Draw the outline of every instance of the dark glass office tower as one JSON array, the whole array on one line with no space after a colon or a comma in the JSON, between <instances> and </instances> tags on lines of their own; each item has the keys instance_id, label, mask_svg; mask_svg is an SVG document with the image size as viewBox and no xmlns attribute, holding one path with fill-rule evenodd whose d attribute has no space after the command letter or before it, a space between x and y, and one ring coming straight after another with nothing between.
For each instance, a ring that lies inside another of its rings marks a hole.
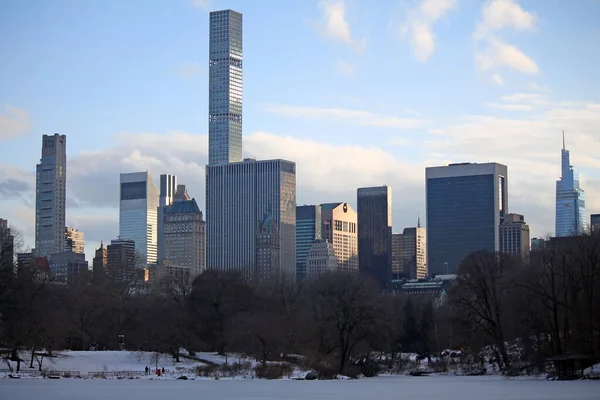
<instances>
[{"instance_id":1,"label":"dark glass office tower","mask_svg":"<svg viewBox=\"0 0 600 400\"><path fill-rule=\"evenodd\" d=\"M456 273L461 262L472 253L482 250L499 251L499 227L508 211L508 185L507 166L495 163L478 164L464 163L426 169L427 235L428 272L430 276Z\"/></svg>"},{"instance_id":2,"label":"dark glass office tower","mask_svg":"<svg viewBox=\"0 0 600 400\"><path fill-rule=\"evenodd\" d=\"M297 282L301 282L307 277L306 260L309 252L315 240L321 239L321 207L317 205L296 206L296 276Z\"/></svg>"},{"instance_id":3,"label":"dark glass office tower","mask_svg":"<svg viewBox=\"0 0 600 400\"><path fill-rule=\"evenodd\" d=\"M378 282L381 287L385 287L391 275L392 253L392 197L391 188L387 186L359 188L357 192L359 270L363 273L370 275Z\"/></svg>"}]
</instances>

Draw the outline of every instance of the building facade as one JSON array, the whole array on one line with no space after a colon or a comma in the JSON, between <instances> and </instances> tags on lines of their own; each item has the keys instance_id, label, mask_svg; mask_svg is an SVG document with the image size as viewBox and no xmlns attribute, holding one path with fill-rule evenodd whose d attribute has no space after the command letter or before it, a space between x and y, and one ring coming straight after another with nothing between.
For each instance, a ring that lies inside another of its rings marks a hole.
<instances>
[{"instance_id":1,"label":"building facade","mask_svg":"<svg viewBox=\"0 0 600 400\"><path fill-rule=\"evenodd\" d=\"M100 246L95 252L95 256L92 262L92 283L97 284L102 284L106 281L107 269L108 257L108 253L107 249L103 245L102 241Z\"/></svg>"},{"instance_id":2,"label":"building facade","mask_svg":"<svg viewBox=\"0 0 600 400\"><path fill-rule=\"evenodd\" d=\"M418 225L417 227L405 228L402 234L392 234L392 279L423 279L427 277L426 236L426 230Z\"/></svg>"},{"instance_id":3,"label":"building facade","mask_svg":"<svg viewBox=\"0 0 600 400\"><path fill-rule=\"evenodd\" d=\"M111 241L111 244L107 246L107 278L114 282L131 282L139 277L136 271L140 267L137 263L136 256L136 248L134 240L119 238Z\"/></svg>"},{"instance_id":4,"label":"building facade","mask_svg":"<svg viewBox=\"0 0 600 400\"><path fill-rule=\"evenodd\" d=\"M65 232L65 251L71 251L75 253L84 254L84 246L85 242L84 237L84 233L74 228L70 227L66 227Z\"/></svg>"},{"instance_id":5,"label":"building facade","mask_svg":"<svg viewBox=\"0 0 600 400\"><path fill-rule=\"evenodd\" d=\"M561 151L561 177L556 183L556 206L555 229L555 237L561 237L579 235L585 232L587 220L586 213L585 194L583 190L580 186L578 170L577 172L570 163L570 155L569 150L566 150L563 132L563 147Z\"/></svg>"},{"instance_id":6,"label":"building facade","mask_svg":"<svg viewBox=\"0 0 600 400\"><path fill-rule=\"evenodd\" d=\"M63 251L63 252L51 254L48 258L48 261L50 269L50 282L56 284L72 286L87 286L89 279L89 272L88 263L85 259L85 254L77 253L70 251Z\"/></svg>"},{"instance_id":7,"label":"building facade","mask_svg":"<svg viewBox=\"0 0 600 400\"><path fill-rule=\"evenodd\" d=\"M347 203L338 202L321 204L322 239L329 241L333 246L340 270L350 272L359 272L358 233L358 219L356 211Z\"/></svg>"},{"instance_id":8,"label":"building facade","mask_svg":"<svg viewBox=\"0 0 600 400\"><path fill-rule=\"evenodd\" d=\"M427 235L427 259L429 276L455 273L463 260L474 252L484 250L495 252L500 251L499 227L508 211L508 171L506 166L495 163L475 164L471 162L438 167L430 167L426 169Z\"/></svg>"},{"instance_id":9,"label":"building facade","mask_svg":"<svg viewBox=\"0 0 600 400\"><path fill-rule=\"evenodd\" d=\"M161 174L160 179L159 206L157 212L157 231L158 229L157 238L157 259L162 261L165 257L165 243L164 218L165 208L169 206L173 203L177 186L177 177L169 174Z\"/></svg>"},{"instance_id":10,"label":"building facade","mask_svg":"<svg viewBox=\"0 0 600 400\"><path fill-rule=\"evenodd\" d=\"M15 270L14 237L8 224L8 221L0 218L0 271L6 271L10 270L13 271Z\"/></svg>"},{"instance_id":11,"label":"building facade","mask_svg":"<svg viewBox=\"0 0 600 400\"><path fill-rule=\"evenodd\" d=\"M35 250L37 255L44 256L65 251L65 239L66 183L66 135L53 134L55 135L42 135L42 156L40 162L36 167L36 204L35 227Z\"/></svg>"},{"instance_id":12,"label":"building facade","mask_svg":"<svg viewBox=\"0 0 600 400\"><path fill-rule=\"evenodd\" d=\"M280 236L277 225L277 221L272 217L270 209L267 210L262 219L258 221L256 235L255 262L255 277L259 280L266 280L273 276L277 276L276 272L278 271L281 261L280 257L281 255Z\"/></svg>"},{"instance_id":13,"label":"building facade","mask_svg":"<svg viewBox=\"0 0 600 400\"><path fill-rule=\"evenodd\" d=\"M591 214L590 217L590 226L591 230L595 232L600 230L600 214Z\"/></svg>"},{"instance_id":14,"label":"building facade","mask_svg":"<svg viewBox=\"0 0 600 400\"><path fill-rule=\"evenodd\" d=\"M190 268L188 267L175 264L169 260L163 260L148 266L148 278L147 282L151 287L155 287L160 284L165 282L174 283L189 283L193 278Z\"/></svg>"},{"instance_id":15,"label":"building facade","mask_svg":"<svg viewBox=\"0 0 600 400\"><path fill-rule=\"evenodd\" d=\"M200 274L205 270L206 247L206 229L203 215L199 208L195 199L188 200L177 200L167 207L165 207L164 218L165 254L165 260L168 260L175 265L188 268L192 278Z\"/></svg>"},{"instance_id":16,"label":"building facade","mask_svg":"<svg viewBox=\"0 0 600 400\"><path fill-rule=\"evenodd\" d=\"M313 242L313 243L305 259L307 279L313 278L327 272L336 271L339 269L338 259L335 254L335 250L332 244L326 240L321 239Z\"/></svg>"},{"instance_id":17,"label":"building facade","mask_svg":"<svg viewBox=\"0 0 600 400\"><path fill-rule=\"evenodd\" d=\"M317 205L296 206L296 276L297 282L302 282L307 276L307 267L306 258L315 240L321 239L321 207Z\"/></svg>"},{"instance_id":18,"label":"building facade","mask_svg":"<svg viewBox=\"0 0 600 400\"><path fill-rule=\"evenodd\" d=\"M217 165L207 165L206 170L206 202L207 268L212 269L241 271L247 278L252 278L256 270L256 246L257 224L269 209L276 224L280 243L280 265L271 272L291 280L295 280L296 210L296 168L295 163L283 160L272 160L258 161L246 158L243 162Z\"/></svg>"},{"instance_id":19,"label":"building facade","mask_svg":"<svg viewBox=\"0 0 600 400\"><path fill-rule=\"evenodd\" d=\"M210 12L209 53L209 165L215 165L242 161L242 27L242 14L231 10Z\"/></svg>"},{"instance_id":20,"label":"building facade","mask_svg":"<svg viewBox=\"0 0 600 400\"><path fill-rule=\"evenodd\" d=\"M358 233L358 243L359 265L361 273L371 276L379 284L381 288L385 287L391 276L392 256L392 194L391 187L382 186L378 187L358 188L357 193Z\"/></svg>"},{"instance_id":21,"label":"building facade","mask_svg":"<svg viewBox=\"0 0 600 400\"><path fill-rule=\"evenodd\" d=\"M530 227L525 222L524 215L511 213L506 215L499 228L500 242L500 252L503 253L524 256L528 254L531 246L530 231Z\"/></svg>"},{"instance_id":22,"label":"building facade","mask_svg":"<svg viewBox=\"0 0 600 400\"><path fill-rule=\"evenodd\" d=\"M119 237L134 240L136 251L143 257L145 264L154 263L157 259L158 222L157 213L159 202L159 191L150 174L147 172L125 173L120 174L120 198L119 221Z\"/></svg>"}]
</instances>

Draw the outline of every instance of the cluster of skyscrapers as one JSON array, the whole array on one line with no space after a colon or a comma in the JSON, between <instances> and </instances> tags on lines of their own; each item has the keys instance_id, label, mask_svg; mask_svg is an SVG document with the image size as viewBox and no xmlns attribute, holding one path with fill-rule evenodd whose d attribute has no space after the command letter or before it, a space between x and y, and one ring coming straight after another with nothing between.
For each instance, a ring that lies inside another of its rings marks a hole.
<instances>
[{"instance_id":1,"label":"cluster of skyscrapers","mask_svg":"<svg viewBox=\"0 0 600 400\"><path fill-rule=\"evenodd\" d=\"M404 228L402 233L392 233L392 189L388 185L357 189L356 210L346 201L296 206L296 165L293 161L244 159L242 155L242 87L243 55L242 15L232 10L210 12L209 87L209 152L206 170L206 220L195 199L189 196L185 185L178 184L176 175L162 174L158 187L147 171L120 174L119 235L105 248L103 242L93 258L92 282L138 278L142 282L159 280L164 277L194 277L208 269L240 272L249 280L260 280L274 278L300 282L331 270L362 273L371 277L383 288L393 281L422 279L454 274L463 260L471 253L484 250L521 255L530 251L529 227L522 215L509 213L508 167L495 163L460 163L426 169L426 229L417 216L417 226ZM49 269L54 280L67 284L80 284L89 281L89 269L83 253L83 233L65 225L66 197L66 135L43 135L41 160L36 169L36 210L34 263ZM563 137L562 176L556 183L556 236L568 236L582 233L586 229L585 198L576 172L571 165ZM8 249L10 230L5 220L0 220L0 247ZM592 224L600 221L600 217L592 215Z\"/></svg>"}]
</instances>

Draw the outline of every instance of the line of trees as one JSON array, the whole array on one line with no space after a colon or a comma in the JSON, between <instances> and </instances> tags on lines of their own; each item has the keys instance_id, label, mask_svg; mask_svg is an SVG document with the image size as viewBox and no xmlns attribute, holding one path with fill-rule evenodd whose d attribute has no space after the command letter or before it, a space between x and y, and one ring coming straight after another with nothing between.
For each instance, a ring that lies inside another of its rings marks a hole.
<instances>
[{"instance_id":1,"label":"line of trees","mask_svg":"<svg viewBox=\"0 0 600 400\"><path fill-rule=\"evenodd\" d=\"M25 360L33 367L42 368L43 357L61 349L122 349L168 353L179 360L180 350L246 354L265 364L272 360L302 359L307 367L338 373L376 374L378 368L394 368L403 362L399 354L414 353L438 363L445 349L461 349L464 363L480 364L484 356L504 371L513 371L529 366L541 367L547 357L570 351L600 357L600 234L591 234L561 241L524 259L483 252L473 254L461 264L457 280L443 300L390 294L380 291L375 283L360 275L339 272L326 274L300 285L272 281L253 284L246 281L239 274L207 271L192 281L166 281L144 294L134 294L126 282L111 281L80 287L51 285L43 273L32 269L15 270L15 265L2 265L0 271L0 346L11 359L20 360L26 350L31 356Z\"/></svg>"}]
</instances>

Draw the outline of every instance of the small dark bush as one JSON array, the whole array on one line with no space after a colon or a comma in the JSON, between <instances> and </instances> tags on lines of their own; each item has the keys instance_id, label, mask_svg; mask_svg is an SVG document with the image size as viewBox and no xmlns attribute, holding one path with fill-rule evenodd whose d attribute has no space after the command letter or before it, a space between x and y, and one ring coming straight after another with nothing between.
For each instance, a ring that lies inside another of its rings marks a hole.
<instances>
[{"instance_id":1,"label":"small dark bush","mask_svg":"<svg viewBox=\"0 0 600 400\"><path fill-rule=\"evenodd\" d=\"M290 364L284 363L279 363L275 364L258 365L255 369L256 377L263 379L279 379L283 377L291 375L293 368Z\"/></svg>"},{"instance_id":2,"label":"small dark bush","mask_svg":"<svg viewBox=\"0 0 600 400\"><path fill-rule=\"evenodd\" d=\"M338 370L330 365L325 363L320 363L316 364L313 368L317 374L319 379L322 380L327 380L332 379L338 374Z\"/></svg>"},{"instance_id":3,"label":"small dark bush","mask_svg":"<svg viewBox=\"0 0 600 400\"><path fill-rule=\"evenodd\" d=\"M217 371L218 367L217 365L200 365L195 368L195 372L198 376L207 377L213 377Z\"/></svg>"},{"instance_id":4,"label":"small dark bush","mask_svg":"<svg viewBox=\"0 0 600 400\"><path fill-rule=\"evenodd\" d=\"M246 361L247 362L243 362L228 364L222 364L219 368L220 376L225 377L232 377L244 374L250 370L252 365L251 363Z\"/></svg>"}]
</instances>

